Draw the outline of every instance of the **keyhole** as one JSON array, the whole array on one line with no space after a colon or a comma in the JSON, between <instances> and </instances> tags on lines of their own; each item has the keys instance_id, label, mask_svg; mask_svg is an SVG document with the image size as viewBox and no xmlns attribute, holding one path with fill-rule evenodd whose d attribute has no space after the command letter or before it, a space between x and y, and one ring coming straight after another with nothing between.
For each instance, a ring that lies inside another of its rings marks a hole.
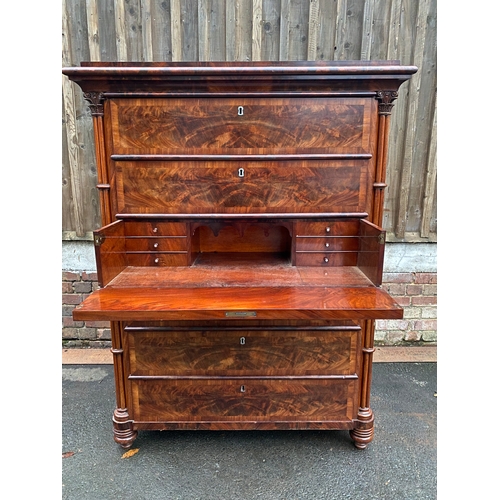
<instances>
[{"instance_id":1,"label":"keyhole","mask_svg":"<svg viewBox=\"0 0 500 500\"><path fill-rule=\"evenodd\" d=\"M244 110L243 106L238 106L237 111L238 116L243 116L244 112Z\"/></svg>"},{"instance_id":2,"label":"keyhole","mask_svg":"<svg viewBox=\"0 0 500 500\"><path fill-rule=\"evenodd\" d=\"M245 345L246 341L245 337L241 337L240 340L240 345Z\"/></svg>"},{"instance_id":3,"label":"keyhole","mask_svg":"<svg viewBox=\"0 0 500 500\"><path fill-rule=\"evenodd\" d=\"M240 177L244 177L245 173L244 168L239 168L238 171L238 176Z\"/></svg>"},{"instance_id":4,"label":"keyhole","mask_svg":"<svg viewBox=\"0 0 500 500\"><path fill-rule=\"evenodd\" d=\"M243 385L241 385L240 390L240 392L244 393L246 390L245 386Z\"/></svg>"}]
</instances>

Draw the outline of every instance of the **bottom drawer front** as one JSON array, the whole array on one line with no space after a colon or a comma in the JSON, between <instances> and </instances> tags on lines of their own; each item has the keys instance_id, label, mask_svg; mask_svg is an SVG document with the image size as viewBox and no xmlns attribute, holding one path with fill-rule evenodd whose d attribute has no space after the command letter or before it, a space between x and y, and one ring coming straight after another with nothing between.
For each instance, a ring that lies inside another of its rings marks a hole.
<instances>
[{"instance_id":1,"label":"bottom drawer front","mask_svg":"<svg viewBox=\"0 0 500 500\"><path fill-rule=\"evenodd\" d=\"M357 379L337 380L328 379L296 380L271 380L240 379L236 380L132 380L133 404L133 417L135 421L154 422L182 421L186 422L209 421L238 421L251 420L263 422L272 420L291 421L348 421L353 419L354 398L357 385Z\"/></svg>"}]
</instances>

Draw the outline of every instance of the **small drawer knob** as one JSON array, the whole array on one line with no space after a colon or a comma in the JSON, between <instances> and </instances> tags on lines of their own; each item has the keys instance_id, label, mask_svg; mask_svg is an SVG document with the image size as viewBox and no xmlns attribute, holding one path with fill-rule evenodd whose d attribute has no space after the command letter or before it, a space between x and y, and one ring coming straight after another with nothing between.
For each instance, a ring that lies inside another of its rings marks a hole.
<instances>
[{"instance_id":1,"label":"small drawer knob","mask_svg":"<svg viewBox=\"0 0 500 500\"><path fill-rule=\"evenodd\" d=\"M325 263L328 263L329 261L328 257L324 257L324 259L323 259Z\"/></svg>"},{"instance_id":2,"label":"small drawer knob","mask_svg":"<svg viewBox=\"0 0 500 500\"><path fill-rule=\"evenodd\" d=\"M160 260L159 258L155 258L154 262L157 264L161 261Z\"/></svg>"},{"instance_id":3,"label":"small drawer knob","mask_svg":"<svg viewBox=\"0 0 500 500\"><path fill-rule=\"evenodd\" d=\"M328 243L325 243L325 247L328 248L330 247L330 243L326 242Z\"/></svg>"},{"instance_id":4,"label":"small drawer knob","mask_svg":"<svg viewBox=\"0 0 500 500\"><path fill-rule=\"evenodd\" d=\"M326 227L325 231L327 232L325 233L330 233L331 229L330 227Z\"/></svg>"},{"instance_id":5,"label":"small drawer knob","mask_svg":"<svg viewBox=\"0 0 500 500\"><path fill-rule=\"evenodd\" d=\"M154 227L153 229L153 233L157 233L158 231L158 227Z\"/></svg>"},{"instance_id":6,"label":"small drawer knob","mask_svg":"<svg viewBox=\"0 0 500 500\"><path fill-rule=\"evenodd\" d=\"M155 249L159 247L159 243L157 242L155 242L153 246Z\"/></svg>"}]
</instances>

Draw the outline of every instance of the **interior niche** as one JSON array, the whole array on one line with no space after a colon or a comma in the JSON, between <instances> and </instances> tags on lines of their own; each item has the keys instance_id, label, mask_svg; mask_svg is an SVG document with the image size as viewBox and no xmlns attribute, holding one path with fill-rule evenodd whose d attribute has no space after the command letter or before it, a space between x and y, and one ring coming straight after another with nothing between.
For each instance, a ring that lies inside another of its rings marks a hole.
<instances>
[{"instance_id":1,"label":"interior niche","mask_svg":"<svg viewBox=\"0 0 500 500\"><path fill-rule=\"evenodd\" d=\"M255 263L259 261L263 263L290 262L292 242L291 229L282 225L251 223L228 223L222 225L218 224L207 224L200 225L193 230L191 238L191 248L194 265L225 263L248 261Z\"/></svg>"}]
</instances>

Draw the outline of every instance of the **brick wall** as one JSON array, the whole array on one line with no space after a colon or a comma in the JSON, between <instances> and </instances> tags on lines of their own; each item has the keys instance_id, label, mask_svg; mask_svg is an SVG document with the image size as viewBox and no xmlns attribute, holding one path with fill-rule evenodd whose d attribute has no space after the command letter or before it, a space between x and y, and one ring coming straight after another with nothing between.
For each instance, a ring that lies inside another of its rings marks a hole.
<instances>
[{"instance_id":1,"label":"brick wall","mask_svg":"<svg viewBox=\"0 0 500 500\"><path fill-rule=\"evenodd\" d=\"M64 347L111 347L111 334L109 326L109 322L74 321L72 317L72 312L75 306L79 304L87 296L94 290L98 288L97 279L97 273L93 272L77 272L63 271L62 276L62 342Z\"/></svg>"},{"instance_id":2,"label":"brick wall","mask_svg":"<svg viewBox=\"0 0 500 500\"><path fill-rule=\"evenodd\" d=\"M375 345L420 345L426 343L437 343L437 273L425 273L384 273L383 286L400 305L404 307L404 318L400 320L376 320ZM62 341L64 347L111 347L109 322L75 322L72 318L72 310L90 293L97 288L97 274L93 272L78 272L62 271Z\"/></svg>"}]
</instances>

